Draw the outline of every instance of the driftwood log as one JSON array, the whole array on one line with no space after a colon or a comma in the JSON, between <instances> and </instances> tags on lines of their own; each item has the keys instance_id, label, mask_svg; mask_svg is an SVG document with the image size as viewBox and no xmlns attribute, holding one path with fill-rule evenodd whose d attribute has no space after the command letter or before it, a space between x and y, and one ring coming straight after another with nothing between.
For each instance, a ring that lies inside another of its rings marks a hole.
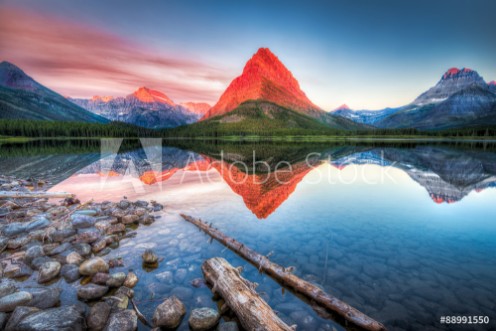
<instances>
[{"instance_id":1,"label":"driftwood log","mask_svg":"<svg viewBox=\"0 0 496 331\"><path fill-rule=\"evenodd\" d=\"M296 292L301 294L321 306L337 314L355 326L365 330L378 331L386 330L385 326L344 302L325 292L318 287L294 275L284 267L272 262L265 256L260 254L248 247L207 224L188 215L180 214L185 220L195 225L215 239L248 261L280 283L292 289Z\"/></svg>"},{"instance_id":2,"label":"driftwood log","mask_svg":"<svg viewBox=\"0 0 496 331\"><path fill-rule=\"evenodd\" d=\"M222 297L230 308L234 311L244 329L248 330L267 331L294 331L294 328L289 326L281 320L266 302L257 294L252 283L240 276L240 272L226 261L224 258L216 257L203 262L202 271L207 282L212 285L212 292Z\"/></svg>"},{"instance_id":3,"label":"driftwood log","mask_svg":"<svg viewBox=\"0 0 496 331\"><path fill-rule=\"evenodd\" d=\"M0 191L0 199L5 198L60 198L65 198L74 197L75 195L70 193L62 192L27 192L7 191Z\"/></svg>"}]
</instances>

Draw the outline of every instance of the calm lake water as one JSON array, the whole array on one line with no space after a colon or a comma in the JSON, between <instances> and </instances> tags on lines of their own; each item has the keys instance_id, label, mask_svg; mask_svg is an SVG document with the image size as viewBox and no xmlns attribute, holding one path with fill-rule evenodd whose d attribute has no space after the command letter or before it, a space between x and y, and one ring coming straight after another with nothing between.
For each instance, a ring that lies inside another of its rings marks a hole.
<instances>
[{"instance_id":1,"label":"calm lake water","mask_svg":"<svg viewBox=\"0 0 496 331\"><path fill-rule=\"evenodd\" d=\"M140 279L136 289L136 300L140 309L150 320L155 308L166 296L174 294L183 300L190 312L194 307L217 306L208 287L194 288L190 283L193 279L202 278L201 263L211 257L222 256L235 266L244 266L243 277L260 284L257 290L288 324L298 324L298 330L339 330L343 328L279 285L242 259L180 218L179 213L185 213L213 223L214 227L244 243L282 266L295 266L295 274L320 286L330 293L383 323L391 330L425 330L450 329L439 322L441 316L489 316L491 323L482 327L458 326L462 330L486 330L496 328L496 151L495 145L478 144L338 145L240 144L236 145L200 144L177 147L161 145L152 140L144 142L144 147L128 146L118 152L112 144L105 145L103 156L99 146L91 143L43 142L0 146L0 172L21 177L43 177L53 182L52 191L74 191L82 201L91 199L119 201L125 196L130 199L155 200L165 206L160 218L151 226L140 226L136 238L123 240L107 257L123 256L126 266L115 271L133 269ZM141 265L141 252L150 247L164 259L156 270L144 270ZM63 293L63 304L75 301L75 290L68 285ZM187 315L179 329L188 330Z\"/></svg>"}]
</instances>

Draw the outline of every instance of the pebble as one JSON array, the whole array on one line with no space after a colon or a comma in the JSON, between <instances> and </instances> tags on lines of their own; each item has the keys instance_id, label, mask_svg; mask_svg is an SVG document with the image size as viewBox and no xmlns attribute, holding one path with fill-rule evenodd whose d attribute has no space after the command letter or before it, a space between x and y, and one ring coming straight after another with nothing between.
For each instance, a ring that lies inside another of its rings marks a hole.
<instances>
[{"instance_id":1,"label":"pebble","mask_svg":"<svg viewBox=\"0 0 496 331\"><path fill-rule=\"evenodd\" d=\"M79 267L79 273L82 275L93 275L97 273L98 272L102 272L106 273L109 269L109 265L102 258L98 257L94 257L82 263Z\"/></svg>"},{"instance_id":2,"label":"pebble","mask_svg":"<svg viewBox=\"0 0 496 331\"><path fill-rule=\"evenodd\" d=\"M82 214L73 214L71 217L71 221L73 228L78 229L89 228L93 226L95 224L96 220L94 217Z\"/></svg>"},{"instance_id":3,"label":"pebble","mask_svg":"<svg viewBox=\"0 0 496 331\"><path fill-rule=\"evenodd\" d=\"M78 310L76 306L63 306L65 307L52 308L33 313L26 317L16 326L19 331L44 330L63 330L80 331L84 330L84 317L80 311Z\"/></svg>"},{"instance_id":4,"label":"pebble","mask_svg":"<svg viewBox=\"0 0 496 331\"><path fill-rule=\"evenodd\" d=\"M86 320L88 328L92 330L102 330L106 324L111 311L111 307L108 303L104 302L98 302L92 306Z\"/></svg>"},{"instance_id":5,"label":"pebble","mask_svg":"<svg viewBox=\"0 0 496 331\"><path fill-rule=\"evenodd\" d=\"M107 273L98 272L92 276L91 281L92 282L96 284L102 285L106 285L110 277L111 276Z\"/></svg>"},{"instance_id":6,"label":"pebble","mask_svg":"<svg viewBox=\"0 0 496 331\"><path fill-rule=\"evenodd\" d=\"M41 309L45 309L54 307L60 304L60 297L62 290L59 288L34 288L32 289L26 289L31 293L33 298L27 305L31 307L35 307Z\"/></svg>"},{"instance_id":7,"label":"pebble","mask_svg":"<svg viewBox=\"0 0 496 331\"><path fill-rule=\"evenodd\" d=\"M142 258L144 263L147 264L154 264L158 263L158 256L150 249L146 249L142 256Z\"/></svg>"},{"instance_id":8,"label":"pebble","mask_svg":"<svg viewBox=\"0 0 496 331\"><path fill-rule=\"evenodd\" d=\"M18 325L21 320L30 315L36 312L40 311L40 309L33 307L20 306L15 308L15 309L12 313L5 327L5 331L15 331L18 329Z\"/></svg>"},{"instance_id":9,"label":"pebble","mask_svg":"<svg viewBox=\"0 0 496 331\"><path fill-rule=\"evenodd\" d=\"M110 276L106 283L107 286L112 287L118 287L122 286L126 278L126 274L123 272L119 272L111 275Z\"/></svg>"},{"instance_id":10,"label":"pebble","mask_svg":"<svg viewBox=\"0 0 496 331\"><path fill-rule=\"evenodd\" d=\"M132 310L125 309L123 310L119 310L115 312L111 313L111 314L103 331L133 331L137 329L137 324L138 322L136 313Z\"/></svg>"},{"instance_id":11,"label":"pebble","mask_svg":"<svg viewBox=\"0 0 496 331\"><path fill-rule=\"evenodd\" d=\"M203 307L205 308L197 308L192 311L188 321L190 328L194 331L206 331L211 329L218 324L220 318L220 314L216 310L209 308Z\"/></svg>"},{"instance_id":12,"label":"pebble","mask_svg":"<svg viewBox=\"0 0 496 331\"><path fill-rule=\"evenodd\" d=\"M0 283L0 298L5 297L3 296L9 295L15 292L16 292L17 288L12 284L3 282L4 283Z\"/></svg>"},{"instance_id":13,"label":"pebble","mask_svg":"<svg viewBox=\"0 0 496 331\"><path fill-rule=\"evenodd\" d=\"M172 329L177 327L186 313L186 309L183 303L176 297L172 296L163 301L156 309L153 315L152 321L154 326L159 327Z\"/></svg>"},{"instance_id":14,"label":"pebble","mask_svg":"<svg viewBox=\"0 0 496 331\"><path fill-rule=\"evenodd\" d=\"M39 272L38 283L44 283L49 281L55 278L59 273L61 268L61 264L59 262L53 261L49 261L51 262L46 262L41 265L39 269Z\"/></svg>"},{"instance_id":15,"label":"pebble","mask_svg":"<svg viewBox=\"0 0 496 331\"><path fill-rule=\"evenodd\" d=\"M78 298L85 300L92 300L100 298L108 292L108 287L94 284L88 284L83 286L82 286L77 290L77 294Z\"/></svg>"},{"instance_id":16,"label":"pebble","mask_svg":"<svg viewBox=\"0 0 496 331\"><path fill-rule=\"evenodd\" d=\"M138 279L137 275L133 272L129 272L127 275L125 280L124 281L123 286L130 288L132 288L137 284L138 280Z\"/></svg>"},{"instance_id":17,"label":"pebble","mask_svg":"<svg viewBox=\"0 0 496 331\"><path fill-rule=\"evenodd\" d=\"M78 253L76 252L72 252L67 255L65 260L67 264L73 264L80 265L84 260L82 256Z\"/></svg>"},{"instance_id":18,"label":"pebble","mask_svg":"<svg viewBox=\"0 0 496 331\"><path fill-rule=\"evenodd\" d=\"M31 293L24 291L19 291L21 292L16 292L5 296L1 298L0 299L0 312L12 312L17 306L21 306L26 304L30 301L31 301L33 297L32 297Z\"/></svg>"},{"instance_id":19,"label":"pebble","mask_svg":"<svg viewBox=\"0 0 496 331\"><path fill-rule=\"evenodd\" d=\"M77 265L71 264L67 264L61 267L61 275L65 280L67 283L71 283L79 279L81 276L79 272L79 268Z\"/></svg>"}]
</instances>

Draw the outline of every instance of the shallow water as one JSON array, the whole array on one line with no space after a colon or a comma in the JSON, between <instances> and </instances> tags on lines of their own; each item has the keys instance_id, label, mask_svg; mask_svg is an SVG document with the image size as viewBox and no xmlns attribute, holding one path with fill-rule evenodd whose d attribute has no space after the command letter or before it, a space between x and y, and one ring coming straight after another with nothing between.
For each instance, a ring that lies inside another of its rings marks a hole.
<instances>
[{"instance_id":1,"label":"shallow water","mask_svg":"<svg viewBox=\"0 0 496 331\"><path fill-rule=\"evenodd\" d=\"M295 267L295 274L316 284L394 330L426 330L443 328L438 319L445 315L489 315L492 324L481 327L462 326L464 330L495 328L496 291L496 151L486 146L452 146L423 144L404 146L242 146L208 146L192 150L155 146L151 150L139 149L94 160L96 153L50 155L61 168L62 159L72 160L60 171L51 171L49 177L55 184L52 190L76 192L82 201L89 199L119 201L124 195L131 199L156 200L166 208L154 225L139 228L136 238L121 241L121 246L110 253L108 257L123 256L125 264L122 270L133 269L140 279L136 289L136 300L141 310L150 320L154 310L164 297L173 294L184 300L189 312L193 307L216 306L207 287L196 288L190 285L191 280L202 277L201 263L210 257L223 256L232 264L245 266L243 276L260 284L257 290L288 324L298 324L298 330L321 330L343 329L339 324L321 317L307 304L225 248L179 217L181 212L206 220L225 233L264 254L271 254L271 260L282 265ZM36 173L35 161L48 155L9 155L0 157L2 173ZM163 260L156 270L143 270L140 255L147 248L153 248ZM62 296L65 303L71 302L75 296L68 291ZM268 163L253 164L252 149L256 152L256 160ZM179 329L188 329L186 316ZM22 172L14 165L23 162ZM289 161L284 166L276 162Z\"/></svg>"}]
</instances>

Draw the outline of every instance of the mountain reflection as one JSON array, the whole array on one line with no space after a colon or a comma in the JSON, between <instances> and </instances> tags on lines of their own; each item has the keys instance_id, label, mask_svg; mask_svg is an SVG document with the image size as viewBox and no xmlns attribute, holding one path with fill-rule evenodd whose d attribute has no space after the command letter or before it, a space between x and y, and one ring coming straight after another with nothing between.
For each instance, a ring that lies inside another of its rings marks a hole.
<instances>
[{"instance_id":1,"label":"mountain reflection","mask_svg":"<svg viewBox=\"0 0 496 331\"><path fill-rule=\"evenodd\" d=\"M210 146L192 151L185 148L156 146L153 155L140 148L101 158L93 147L80 153L67 153L55 154L50 148L49 155L22 151L9 150L8 154L1 155L0 172L7 174L21 174L25 177L38 176L42 173L51 173L54 184L61 183L67 184L66 189L72 189L71 178L81 175L96 175L95 179L87 178L88 182L103 177L113 178L130 174L155 192L157 184L164 185L173 177L193 173L203 176L214 175L228 186L231 191L241 197L246 207L259 219L265 219L281 206L293 193L301 181L315 168L323 164L329 164L340 170L345 170L349 166L374 165L399 169L424 188L434 203L453 203L459 201L473 191L479 192L491 187L496 187L496 153L494 149L475 148L471 146L437 145L420 144L407 146L374 146L366 145L352 146L342 145L326 146L304 145L284 146L236 145ZM176 180L174 185L182 184ZM78 187L73 187L77 194Z\"/></svg>"}]
</instances>

